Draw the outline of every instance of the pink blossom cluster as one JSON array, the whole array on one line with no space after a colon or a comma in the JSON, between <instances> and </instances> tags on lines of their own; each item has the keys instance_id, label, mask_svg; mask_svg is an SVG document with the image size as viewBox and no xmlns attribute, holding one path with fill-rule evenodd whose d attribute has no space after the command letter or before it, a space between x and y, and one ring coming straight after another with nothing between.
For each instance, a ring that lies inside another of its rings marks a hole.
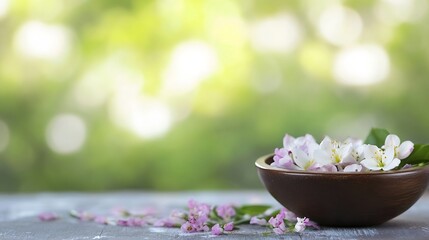
<instances>
[{"instance_id":1,"label":"pink blossom cluster","mask_svg":"<svg viewBox=\"0 0 429 240\"><path fill-rule=\"evenodd\" d=\"M271 227L274 233L279 234L290 232L302 232L305 228L309 226L317 228L316 224L307 218L299 218L292 212L284 208L280 210L278 214L268 206L265 212L254 216L250 216L242 210L244 207L240 208L230 204L226 204L217 206L212 206L192 200L188 201L188 211L183 211L173 210L170 215L164 218L156 218L154 209L150 208L143 211L135 212L122 209L115 209L113 215L108 216L100 215L96 215L86 211L81 211L73 210L69 212L71 216L83 222L95 222L101 224L122 226L125 227L140 227L149 225L157 227L180 227L181 231L186 233L205 232L209 232L213 235L220 235L234 230L236 225L249 223ZM45 212L38 215L40 221L52 221L60 218L55 213ZM252 207L250 204L245 207Z\"/></svg>"},{"instance_id":2,"label":"pink blossom cluster","mask_svg":"<svg viewBox=\"0 0 429 240\"><path fill-rule=\"evenodd\" d=\"M209 223L209 215L212 209L209 205L203 203L199 203L193 200L189 200L188 205L189 211L187 215L187 221L181 226L181 230L188 233L195 232L205 232L210 230ZM232 205L221 205L216 208L216 212L218 216L222 218L222 222L230 220L236 215L235 211ZM219 235L226 231L232 231L234 227L234 222L228 222L223 224L223 228L219 223L214 224L211 228L211 232L215 235Z\"/></svg>"},{"instance_id":3,"label":"pink blossom cluster","mask_svg":"<svg viewBox=\"0 0 429 240\"><path fill-rule=\"evenodd\" d=\"M207 224L207 223L211 209L209 205L203 203L199 203L191 199L188 203L189 212L187 215L188 220L181 226L181 228L183 232L202 232L209 231L210 229Z\"/></svg>"},{"instance_id":4,"label":"pink blossom cluster","mask_svg":"<svg viewBox=\"0 0 429 240\"><path fill-rule=\"evenodd\" d=\"M268 222L263 218L259 218L255 216L251 218L250 223L251 224L259 225L264 226L268 226L272 228L274 233L279 234L283 234L289 232L303 232L307 227L311 227L319 230L319 226L316 223L305 217L302 218L298 217L292 212L285 208L282 208L279 213L275 216L271 217Z\"/></svg>"}]
</instances>

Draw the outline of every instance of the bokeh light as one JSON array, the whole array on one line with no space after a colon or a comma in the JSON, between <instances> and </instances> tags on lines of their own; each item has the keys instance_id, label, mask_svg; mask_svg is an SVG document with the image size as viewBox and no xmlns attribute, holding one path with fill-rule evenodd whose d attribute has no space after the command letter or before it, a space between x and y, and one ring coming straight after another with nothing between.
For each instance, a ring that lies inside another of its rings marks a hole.
<instances>
[{"instance_id":1,"label":"bokeh light","mask_svg":"<svg viewBox=\"0 0 429 240\"><path fill-rule=\"evenodd\" d=\"M426 110L429 68L428 0L377 0L373 1L345 0L322 1L306 0L287 1L209 0L130 0L124 1L0 0L0 191L40 191L149 189L154 190L239 189L261 187L252 163L257 157L271 152L280 144L285 132L295 136L311 133L320 141L326 134L340 138L348 136L363 138L370 127L384 127L396 134L420 143L429 142L429 115ZM81 177L86 174L91 174L91 181Z\"/></svg>"},{"instance_id":2,"label":"bokeh light","mask_svg":"<svg viewBox=\"0 0 429 240\"><path fill-rule=\"evenodd\" d=\"M46 130L46 140L50 148L54 151L61 154L68 154L73 153L80 150L84 143L87 135L86 125L82 118L74 114L64 114L66 113L55 116L50 122Z\"/></svg>"},{"instance_id":3,"label":"bokeh light","mask_svg":"<svg viewBox=\"0 0 429 240\"><path fill-rule=\"evenodd\" d=\"M7 14L7 13L9 9L9 4L10 4L9 0L0 0L0 19Z\"/></svg>"},{"instance_id":4,"label":"bokeh light","mask_svg":"<svg viewBox=\"0 0 429 240\"><path fill-rule=\"evenodd\" d=\"M288 13L281 13L276 15L275 15L258 20L251 24L250 29L250 39L253 47L257 50L263 52L267 52L288 53L294 50L300 42L302 38L302 28L299 23L297 19L292 15Z\"/></svg>"},{"instance_id":5,"label":"bokeh light","mask_svg":"<svg viewBox=\"0 0 429 240\"><path fill-rule=\"evenodd\" d=\"M389 57L382 47L375 45L360 45L345 49L338 53L335 59L333 72L337 81L343 84L352 85L369 85L378 83L386 79L390 70L390 64Z\"/></svg>"},{"instance_id":6,"label":"bokeh light","mask_svg":"<svg viewBox=\"0 0 429 240\"><path fill-rule=\"evenodd\" d=\"M59 25L51 25L38 21L32 20L25 23L20 27L15 36L15 47L18 52L24 56L32 58L36 58L52 60L59 59L65 55L69 51L71 42L71 35L69 31L66 27Z\"/></svg>"},{"instance_id":7,"label":"bokeh light","mask_svg":"<svg viewBox=\"0 0 429 240\"><path fill-rule=\"evenodd\" d=\"M349 45L355 42L360 36L362 31L363 25L362 20L360 16L357 12L352 9L348 8L339 5L335 5L328 8L321 14L318 25L318 29L322 37L329 42L335 45L342 46Z\"/></svg>"},{"instance_id":8,"label":"bokeh light","mask_svg":"<svg viewBox=\"0 0 429 240\"><path fill-rule=\"evenodd\" d=\"M110 114L113 121L118 125L133 132L139 137L148 139L160 137L167 133L171 126L172 122L171 110L163 103L154 99L145 98L138 95L119 93L112 103L110 110Z\"/></svg>"},{"instance_id":9,"label":"bokeh light","mask_svg":"<svg viewBox=\"0 0 429 240\"><path fill-rule=\"evenodd\" d=\"M376 16L384 22L389 25L393 24L397 24L403 22L412 22L416 21L420 19L427 13L427 9L428 5L427 1L417 0L382 0L378 2L375 8Z\"/></svg>"},{"instance_id":10,"label":"bokeh light","mask_svg":"<svg viewBox=\"0 0 429 240\"><path fill-rule=\"evenodd\" d=\"M201 41L193 40L185 42L181 43L173 50L169 64L164 75L164 90L168 93L181 93L186 94L197 88L201 81L206 79L218 69L218 61L216 51L209 45Z\"/></svg>"}]
</instances>

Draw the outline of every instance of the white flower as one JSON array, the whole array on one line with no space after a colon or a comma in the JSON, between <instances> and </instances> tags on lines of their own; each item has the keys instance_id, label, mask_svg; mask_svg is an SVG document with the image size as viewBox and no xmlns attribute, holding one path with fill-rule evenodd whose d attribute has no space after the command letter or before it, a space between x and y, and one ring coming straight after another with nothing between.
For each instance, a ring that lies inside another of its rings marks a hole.
<instances>
[{"instance_id":1,"label":"white flower","mask_svg":"<svg viewBox=\"0 0 429 240\"><path fill-rule=\"evenodd\" d=\"M414 144L410 141L405 141L401 144L400 139L397 135L391 134L386 137L384 146L381 148L385 149L392 148L394 149L394 155L396 158L403 159L407 158L410 155L414 148Z\"/></svg>"},{"instance_id":2,"label":"white flower","mask_svg":"<svg viewBox=\"0 0 429 240\"><path fill-rule=\"evenodd\" d=\"M307 134L304 136L296 138L294 142L294 146L299 148L303 151L308 154L312 153L318 146L318 145L313 136L309 134Z\"/></svg>"},{"instance_id":3,"label":"white flower","mask_svg":"<svg viewBox=\"0 0 429 240\"><path fill-rule=\"evenodd\" d=\"M320 149L315 151L314 155L317 162L322 165L332 164L337 165L346 165L356 163L356 161L352 154L353 148L352 142L346 144L330 139L329 137L325 137L322 141L320 145Z\"/></svg>"},{"instance_id":4,"label":"white flower","mask_svg":"<svg viewBox=\"0 0 429 240\"><path fill-rule=\"evenodd\" d=\"M302 218L297 217L297 221L295 227L295 232L303 232L305 230L306 226L306 225L309 221L308 217L307 219L306 217Z\"/></svg>"},{"instance_id":5,"label":"white flower","mask_svg":"<svg viewBox=\"0 0 429 240\"><path fill-rule=\"evenodd\" d=\"M293 159L298 169L305 170L313 170L321 166L315 161L313 153L315 152L315 151L319 146L316 144L311 143L306 145L306 149L302 149L301 147L296 147L292 149Z\"/></svg>"},{"instance_id":6,"label":"white flower","mask_svg":"<svg viewBox=\"0 0 429 240\"><path fill-rule=\"evenodd\" d=\"M344 142L344 144L348 144L351 143L352 145L352 153L351 153L354 159L358 162L359 162L364 159L363 153L363 149L364 147L363 142L361 139L347 138Z\"/></svg>"},{"instance_id":7,"label":"white flower","mask_svg":"<svg viewBox=\"0 0 429 240\"><path fill-rule=\"evenodd\" d=\"M414 151L414 144L410 141L401 142L398 136L393 134L388 135L385 140L385 144L380 148L378 146L363 144L363 140L349 138L342 142L334 140L327 136L322 141L319 145L315 140L313 136L308 134L295 138L286 134L283 140L283 148L275 148L273 159L271 165L285 169L330 172L360 172L370 170L391 170L399 166L401 160L407 158Z\"/></svg>"},{"instance_id":8,"label":"white flower","mask_svg":"<svg viewBox=\"0 0 429 240\"><path fill-rule=\"evenodd\" d=\"M353 164L346 166L343 171L346 172L361 172L362 170L362 165L358 164Z\"/></svg>"},{"instance_id":9,"label":"white flower","mask_svg":"<svg viewBox=\"0 0 429 240\"><path fill-rule=\"evenodd\" d=\"M371 170L390 170L396 167L400 164L400 160L399 159L394 157L394 149L392 148L388 148L384 150L381 149L376 146L372 145L366 145L364 149L364 155L365 159L361 161L361 164L365 167Z\"/></svg>"},{"instance_id":10,"label":"white flower","mask_svg":"<svg viewBox=\"0 0 429 240\"><path fill-rule=\"evenodd\" d=\"M283 148L275 149L275 156L273 157L273 161L272 165L278 167L293 170L297 169L293 162L295 158L293 153L293 149L299 149L301 155L309 155L313 156L313 153L315 146L318 146L313 136L309 134L296 138L295 138L290 135L286 134L283 140Z\"/></svg>"}]
</instances>

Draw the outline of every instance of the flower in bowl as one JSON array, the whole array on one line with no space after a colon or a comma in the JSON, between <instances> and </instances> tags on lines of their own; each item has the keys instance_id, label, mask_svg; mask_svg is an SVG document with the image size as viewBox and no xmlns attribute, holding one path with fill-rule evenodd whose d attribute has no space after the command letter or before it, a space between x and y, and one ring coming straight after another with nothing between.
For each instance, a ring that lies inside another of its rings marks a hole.
<instances>
[{"instance_id":1,"label":"flower in bowl","mask_svg":"<svg viewBox=\"0 0 429 240\"><path fill-rule=\"evenodd\" d=\"M400 142L399 137L381 129L373 129L365 141L348 139L342 142L326 137L319 145L310 134L296 138L286 135L284 139L282 148L276 148L275 153L260 158L256 161L259 177L271 195L285 207L301 217L308 217L321 225L350 227L378 225L395 217L407 210L420 198L427 186L429 178L429 169L426 165L429 161L429 145L414 144L410 141Z\"/></svg>"}]
</instances>

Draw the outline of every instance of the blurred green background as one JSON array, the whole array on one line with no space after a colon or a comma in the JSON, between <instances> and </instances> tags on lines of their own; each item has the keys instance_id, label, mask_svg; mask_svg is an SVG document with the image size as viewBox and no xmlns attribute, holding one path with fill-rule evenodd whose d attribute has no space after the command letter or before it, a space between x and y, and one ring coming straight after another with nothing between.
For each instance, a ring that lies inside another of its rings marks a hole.
<instances>
[{"instance_id":1,"label":"blurred green background","mask_svg":"<svg viewBox=\"0 0 429 240\"><path fill-rule=\"evenodd\" d=\"M336 1L176 0L120 0L0 0L0 192L77 190L92 191L123 189L178 190L199 189L236 189L261 187L255 171L254 160L281 145L284 134L301 135L311 132L319 141L325 134L340 138L348 136L364 137L373 126L386 128L405 139L411 139L415 142L429 142L429 53L428 2L423 0Z\"/></svg>"}]
</instances>

